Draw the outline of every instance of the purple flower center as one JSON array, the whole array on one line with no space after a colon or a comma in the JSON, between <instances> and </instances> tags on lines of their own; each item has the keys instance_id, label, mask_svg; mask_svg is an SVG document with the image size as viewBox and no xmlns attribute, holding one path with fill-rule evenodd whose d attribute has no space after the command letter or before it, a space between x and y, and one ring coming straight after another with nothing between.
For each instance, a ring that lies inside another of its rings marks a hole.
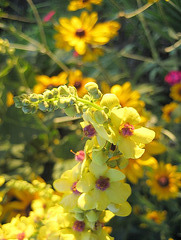
<instances>
[{"instance_id":1,"label":"purple flower center","mask_svg":"<svg viewBox=\"0 0 181 240\"><path fill-rule=\"evenodd\" d=\"M105 191L110 185L109 178L108 178L101 176L100 176L98 180L96 182L96 188L102 191Z\"/></svg>"},{"instance_id":2,"label":"purple flower center","mask_svg":"<svg viewBox=\"0 0 181 240\"><path fill-rule=\"evenodd\" d=\"M160 186L163 187L167 187L169 185L169 181L168 177L164 176L161 176L157 181Z\"/></svg>"},{"instance_id":3,"label":"purple flower center","mask_svg":"<svg viewBox=\"0 0 181 240\"><path fill-rule=\"evenodd\" d=\"M71 189L73 193L77 195L81 194L77 189L76 185L77 187L77 181L73 183Z\"/></svg>"},{"instance_id":4,"label":"purple flower center","mask_svg":"<svg viewBox=\"0 0 181 240\"><path fill-rule=\"evenodd\" d=\"M119 133L125 137L132 136L134 131L134 126L128 123L121 125L119 129Z\"/></svg>"},{"instance_id":5,"label":"purple flower center","mask_svg":"<svg viewBox=\"0 0 181 240\"><path fill-rule=\"evenodd\" d=\"M85 154L83 150L78 151L75 155L75 160L78 161L82 162L85 158Z\"/></svg>"},{"instance_id":6,"label":"purple flower center","mask_svg":"<svg viewBox=\"0 0 181 240\"><path fill-rule=\"evenodd\" d=\"M82 221L77 221L79 220L75 221L72 228L73 228L73 230L80 232L84 231L85 227L85 223Z\"/></svg>"},{"instance_id":7,"label":"purple flower center","mask_svg":"<svg viewBox=\"0 0 181 240\"><path fill-rule=\"evenodd\" d=\"M88 125L85 127L84 127L83 131L85 136L90 138L94 136L96 133L96 131L94 127L90 124Z\"/></svg>"}]
</instances>

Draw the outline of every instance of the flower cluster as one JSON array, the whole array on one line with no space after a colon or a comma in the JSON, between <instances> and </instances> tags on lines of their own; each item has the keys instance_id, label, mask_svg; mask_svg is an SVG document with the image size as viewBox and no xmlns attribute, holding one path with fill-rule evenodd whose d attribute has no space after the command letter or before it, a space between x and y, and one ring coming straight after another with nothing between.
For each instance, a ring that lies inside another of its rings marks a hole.
<instances>
[{"instance_id":1,"label":"flower cluster","mask_svg":"<svg viewBox=\"0 0 181 240\"><path fill-rule=\"evenodd\" d=\"M151 142L155 136L154 131L142 126L140 117L137 111L132 107L122 107L117 96L111 93L103 95L98 88L97 84L93 82L89 82L85 86L88 93L82 99L78 95L75 87L71 86L60 86L51 90L47 90L42 94L37 94L23 95L14 98L16 106L21 108L26 113L31 113L35 112L39 109L43 111L52 111L55 109L63 109L68 116L83 116L83 121L81 124L84 135L88 138L84 149L75 154L75 158L78 163L70 170L65 171L60 178L54 182L54 187L61 195L60 206L50 209L54 214L48 213L48 217L45 221L39 232L41 240L47 234L52 237L64 239L68 236L72 236L72 239L90 239L94 236L94 239L112 239L103 228L104 222L109 220L113 215L122 216L126 216L130 214L131 208L127 200L131 193L130 185L124 182L125 176L121 170L126 167L129 158L134 159L140 158L145 152L144 145Z\"/></svg>"}]
</instances>

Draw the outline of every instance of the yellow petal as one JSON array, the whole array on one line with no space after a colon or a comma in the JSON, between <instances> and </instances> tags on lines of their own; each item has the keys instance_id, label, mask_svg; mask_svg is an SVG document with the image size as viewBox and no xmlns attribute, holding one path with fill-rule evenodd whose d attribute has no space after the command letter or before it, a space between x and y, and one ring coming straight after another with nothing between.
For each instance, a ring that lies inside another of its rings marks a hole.
<instances>
[{"instance_id":1,"label":"yellow petal","mask_svg":"<svg viewBox=\"0 0 181 240\"><path fill-rule=\"evenodd\" d=\"M147 144L149 143L154 139L155 135L154 131L151 130L147 128L143 127L140 128L136 129L135 128L133 135L129 138L131 139L135 141L135 142L139 144L140 143Z\"/></svg>"}]
</instances>

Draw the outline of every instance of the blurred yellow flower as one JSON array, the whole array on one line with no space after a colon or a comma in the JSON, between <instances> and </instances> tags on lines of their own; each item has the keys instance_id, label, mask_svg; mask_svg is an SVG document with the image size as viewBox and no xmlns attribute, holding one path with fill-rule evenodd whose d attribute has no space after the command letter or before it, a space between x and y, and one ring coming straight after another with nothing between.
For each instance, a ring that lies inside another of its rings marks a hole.
<instances>
[{"instance_id":1,"label":"blurred yellow flower","mask_svg":"<svg viewBox=\"0 0 181 240\"><path fill-rule=\"evenodd\" d=\"M14 97L12 93L10 92L8 92L6 96L6 103L7 107L9 107L13 105L14 103L13 97Z\"/></svg>"},{"instance_id":2,"label":"blurred yellow flower","mask_svg":"<svg viewBox=\"0 0 181 240\"><path fill-rule=\"evenodd\" d=\"M59 24L55 28L58 33L55 36L56 43L56 47L64 47L68 50L68 46L74 49L78 54L83 55L85 54L87 49L88 45L98 45L98 46L106 44L112 38L116 35L119 28L120 28L120 24L114 21L110 22L103 23L99 23L96 25L97 20L98 22L98 17L96 12L91 13L90 15L86 12L82 12L80 18L74 16L70 19L64 18L60 18L59 20Z\"/></svg>"},{"instance_id":3,"label":"blurred yellow flower","mask_svg":"<svg viewBox=\"0 0 181 240\"><path fill-rule=\"evenodd\" d=\"M86 77L88 78L84 78L82 72L80 70L76 70L74 71L70 71L69 78L68 77L69 82L68 85L70 86L74 86L77 90L78 96L80 97L84 96L87 91L84 86L85 86L86 83L91 82L96 82L96 80L92 78Z\"/></svg>"},{"instance_id":4,"label":"blurred yellow flower","mask_svg":"<svg viewBox=\"0 0 181 240\"><path fill-rule=\"evenodd\" d=\"M140 100L140 96L141 97L138 91L134 90L132 90L131 84L130 82L126 82L122 85L119 85L117 84L111 87L110 92L116 95L118 98L122 107L128 106L126 107L131 107L135 108L138 112L140 114L145 105L145 103L144 102Z\"/></svg>"},{"instance_id":5,"label":"blurred yellow flower","mask_svg":"<svg viewBox=\"0 0 181 240\"><path fill-rule=\"evenodd\" d=\"M157 167L147 174L149 178L147 181L148 186L150 186L151 190L151 194L156 195L159 201L160 200L167 200L171 198L175 198L178 196L179 188L180 186L181 188L181 174L180 172L176 172L177 170L177 166L174 166L170 164L164 164L162 161L161 163L157 165Z\"/></svg>"},{"instance_id":6,"label":"blurred yellow flower","mask_svg":"<svg viewBox=\"0 0 181 240\"><path fill-rule=\"evenodd\" d=\"M176 83L178 84L174 84L171 88L170 91L171 89L170 96L173 100L181 102L181 83Z\"/></svg>"},{"instance_id":7,"label":"blurred yellow flower","mask_svg":"<svg viewBox=\"0 0 181 240\"><path fill-rule=\"evenodd\" d=\"M101 3L103 1L101 0L72 0L68 6L68 10L71 11L75 11L79 9L86 8L89 10L93 9L92 8L92 4L96 4L97 5Z\"/></svg>"},{"instance_id":8,"label":"blurred yellow flower","mask_svg":"<svg viewBox=\"0 0 181 240\"><path fill-rule=\"evenodd\" d=\"M55 76L49 77L45 75L40 75L36 76L36 79L37 83L34 87L33 91L38 94L43 93L46 89L50 89L54 87L59 87L57 86L63 85L67 83L67 80L68 74L64 72L62 72L57 76Z\"/></svg>"},{"instance_id":9,"label":"blurred yellow flower","mask_svg":"<svg viewBox=\"0 0 181 240\"><path fill-rule=\"evenodd\" d=\"M165 222L167 212L165 211L148 211L146 215L145 216L146 218L153 221L157 224L161 224L164 220Z\"/></svg>"},{"instance_id":10,"label":"blurred yellow flower","mask_svg":"<svg viewBox=\"0 0 181 240\"><path fill-rule=\"evenodd\" d=\"M162 108L162 113L163 111L162 117L166 122L170 122L171 121L171 117L173 112L179 105L175 102L172 102L166 105ZM175 122L177 122L177 119L174 119Z\"/></svg>"}]
</instances>

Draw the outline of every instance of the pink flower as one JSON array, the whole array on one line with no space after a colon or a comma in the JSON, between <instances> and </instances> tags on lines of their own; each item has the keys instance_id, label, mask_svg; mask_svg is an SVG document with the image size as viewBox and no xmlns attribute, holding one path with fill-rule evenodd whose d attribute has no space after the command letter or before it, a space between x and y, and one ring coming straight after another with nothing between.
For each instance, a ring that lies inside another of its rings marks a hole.
<instances>
[{"instance_id":1,"label":"pink flower","mask_svg":"<svg viewBox=\"0 0 181 240\"><path fill-rule=\"evenodd\" d=\"M165 82L166 82L170 85L172 86L173 85L177 83L180 83L181 81L181 71L172 71L168 73L165 77Z\"/></svg>"},{"instance_id":2,"label":"pink flower","mask_svg":"<svg viewBox=\"0 0 181 240\"><path fill-rule=\"evenodd\" d=\"M47 22L51 20L51 19L55 13L55 11L51 10L53 11L51 11L43 18L43 22Z\"/></svg>"}]
</instances>

